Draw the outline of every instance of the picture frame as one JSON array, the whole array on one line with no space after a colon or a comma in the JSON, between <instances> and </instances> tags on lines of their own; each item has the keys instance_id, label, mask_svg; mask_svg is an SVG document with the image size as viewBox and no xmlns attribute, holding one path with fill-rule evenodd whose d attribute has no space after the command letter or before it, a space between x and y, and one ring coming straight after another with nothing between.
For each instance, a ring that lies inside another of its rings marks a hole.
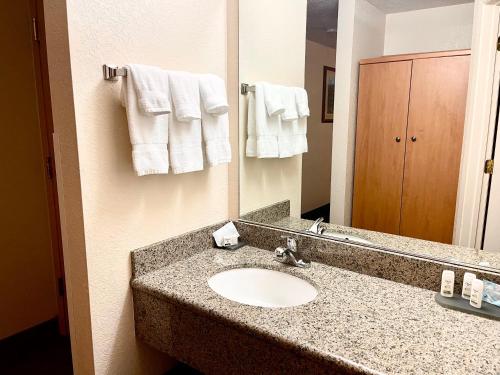
<instances>
[{"instance_id":1,"label":"picture frame","mask_svg":"<svg viewBox=\"0 0 500 375\"><path fill-rule=\"evenodd\" d=\"M335 94L335 68L328 66L323 66L323 81L322 104L322 123L333 123L334 108Z\"/></svg>"}]
</instances>

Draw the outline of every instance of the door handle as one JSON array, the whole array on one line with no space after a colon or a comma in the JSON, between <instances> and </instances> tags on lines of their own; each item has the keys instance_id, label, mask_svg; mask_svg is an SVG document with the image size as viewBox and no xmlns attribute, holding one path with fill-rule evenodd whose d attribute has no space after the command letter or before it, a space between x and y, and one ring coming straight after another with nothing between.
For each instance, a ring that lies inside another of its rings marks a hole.
<instances>
[{"instance_id":1,"label":"door handle","mask_svg":"<svg viewBox=\"0 0 500 375\"><path fill-rule=\"evenodd\" d=\"M398 144L401 140L401 139L398 135L396 138L395 136L395 140Z\"/></svg>"},{"instance_id":2,"label":"door handle","mask_svg":"<svg viewBox=\"0 0 500 375\"><path fill-rule=\"evenodd\" d=\"M412 142L416 142L417 141L417 137L416 136L412 136L411 139Z\"/></svg>"}]
</instances>

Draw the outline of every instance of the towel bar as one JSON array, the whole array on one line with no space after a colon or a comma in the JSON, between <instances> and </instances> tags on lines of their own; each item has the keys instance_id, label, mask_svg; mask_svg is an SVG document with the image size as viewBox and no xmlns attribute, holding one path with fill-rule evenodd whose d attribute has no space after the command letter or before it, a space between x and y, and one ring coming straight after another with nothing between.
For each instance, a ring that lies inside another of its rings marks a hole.
<instances>
[{"instance_id":1,"label":"towel bar","mask_svg":"<svg viewBox=\"0 0 500 375\"><path fill-rule=\"evenodd\" d=\"M104 64L103 67L103 71L104 79L110 81L116 81L120 76L122 77L126 77L127 75L127 71L125 67L120 68L116 65L112 65Z\"/></svg>"},{"instance_id":2,"label":"towel bar","mask_svg":"<svg viewBox=\"0 0 500 375\"><path fill-rule=\"evenodd\" d=\"M255 92L255 87L254 85L250 85L245 83L242 83L241 86L241 94L243 95L247 95L249 91L250 92Z\"/></svg>"}]
</instances>

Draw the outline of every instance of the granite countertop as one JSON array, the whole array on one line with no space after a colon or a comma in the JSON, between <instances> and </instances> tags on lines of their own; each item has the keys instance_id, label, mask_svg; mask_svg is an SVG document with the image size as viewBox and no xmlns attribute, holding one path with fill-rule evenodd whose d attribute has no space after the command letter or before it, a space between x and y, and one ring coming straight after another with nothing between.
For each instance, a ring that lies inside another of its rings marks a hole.
<instances>
[{"instance_id":1,"label":"granite countertop","mask_svg":"<svg viewBox=\"0 0 500 375\"><path fill-rule=\"evenodd\" d=\"M317 263L313 263L310 269L301 269L274 262L272 252L246 246L234 252L216 249L208 249L200 253L134 279L132 287L169 302L192 308L224 323L262 337L283 346L316 358L326 359L366 374L500 374L500 322L445 309L434 301L434 292ZM207 281L209 277L223 270L241 266L255 266L280 270L308 280L318 288L318 298L307 304L289 308L270 309L240 304L221 297L209 288Z\"/></svg>"},{"instance_id":2,"label":"granite countertop","mask_svg":"<svg viewBox=\"0 0 500 375\"><path fill-rule=\"evenodd\" d=\"M416 254L428 256L449 261L456 261L477 266L481 262L488 262L491 269L496 270L500 269L500 253L495 253L483 251L478 251L474 249L465 247L423 240L402 236L344 226L335 224L325 223L321 223L330 231L350 235L354 235L371 242L375 245L390 249L402 251L411 254ZM292 217L286 217L268 224L281 228L304 231L312 225L313 221L305 219Z\"/></svg>"}]
</instances>

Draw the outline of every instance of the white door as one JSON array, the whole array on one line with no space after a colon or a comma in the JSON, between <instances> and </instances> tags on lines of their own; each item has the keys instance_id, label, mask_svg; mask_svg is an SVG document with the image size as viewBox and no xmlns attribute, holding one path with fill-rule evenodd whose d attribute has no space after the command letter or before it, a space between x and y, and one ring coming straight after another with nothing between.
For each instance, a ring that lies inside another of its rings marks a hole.
<instances>
[{"instance_id":1,"label":"white door","mask_svg":"<svg viewBox=\"0 0 500 375\"><path fill-rule=\"evenodd\" d=\"M491 110L491 115L495 116L496 126L494 133L492 150L493 154L493 160L495 160L497 165L491 177L489 196L487 203L484 226L483 249L492 252L500 253L500 132L498 129L500 119L498 110L500 91L500 52L497 48L496 57L495 70L494 87L497 88L493 96L493 103ZM500 30L498 33L500 41Z\"/></svg>"},{"instance_id":2,"label":"white door","mask_svg":"<svg viewBox=\"0 0 500 375\"><path fill-rule=\"evenodd\" d=\"M483 249L488 251L500 253L500 135L497 129L496 147L494 156L494 160L496 160L496 167L492 177L487 216Z\"/></svg>"}]
</instances>

